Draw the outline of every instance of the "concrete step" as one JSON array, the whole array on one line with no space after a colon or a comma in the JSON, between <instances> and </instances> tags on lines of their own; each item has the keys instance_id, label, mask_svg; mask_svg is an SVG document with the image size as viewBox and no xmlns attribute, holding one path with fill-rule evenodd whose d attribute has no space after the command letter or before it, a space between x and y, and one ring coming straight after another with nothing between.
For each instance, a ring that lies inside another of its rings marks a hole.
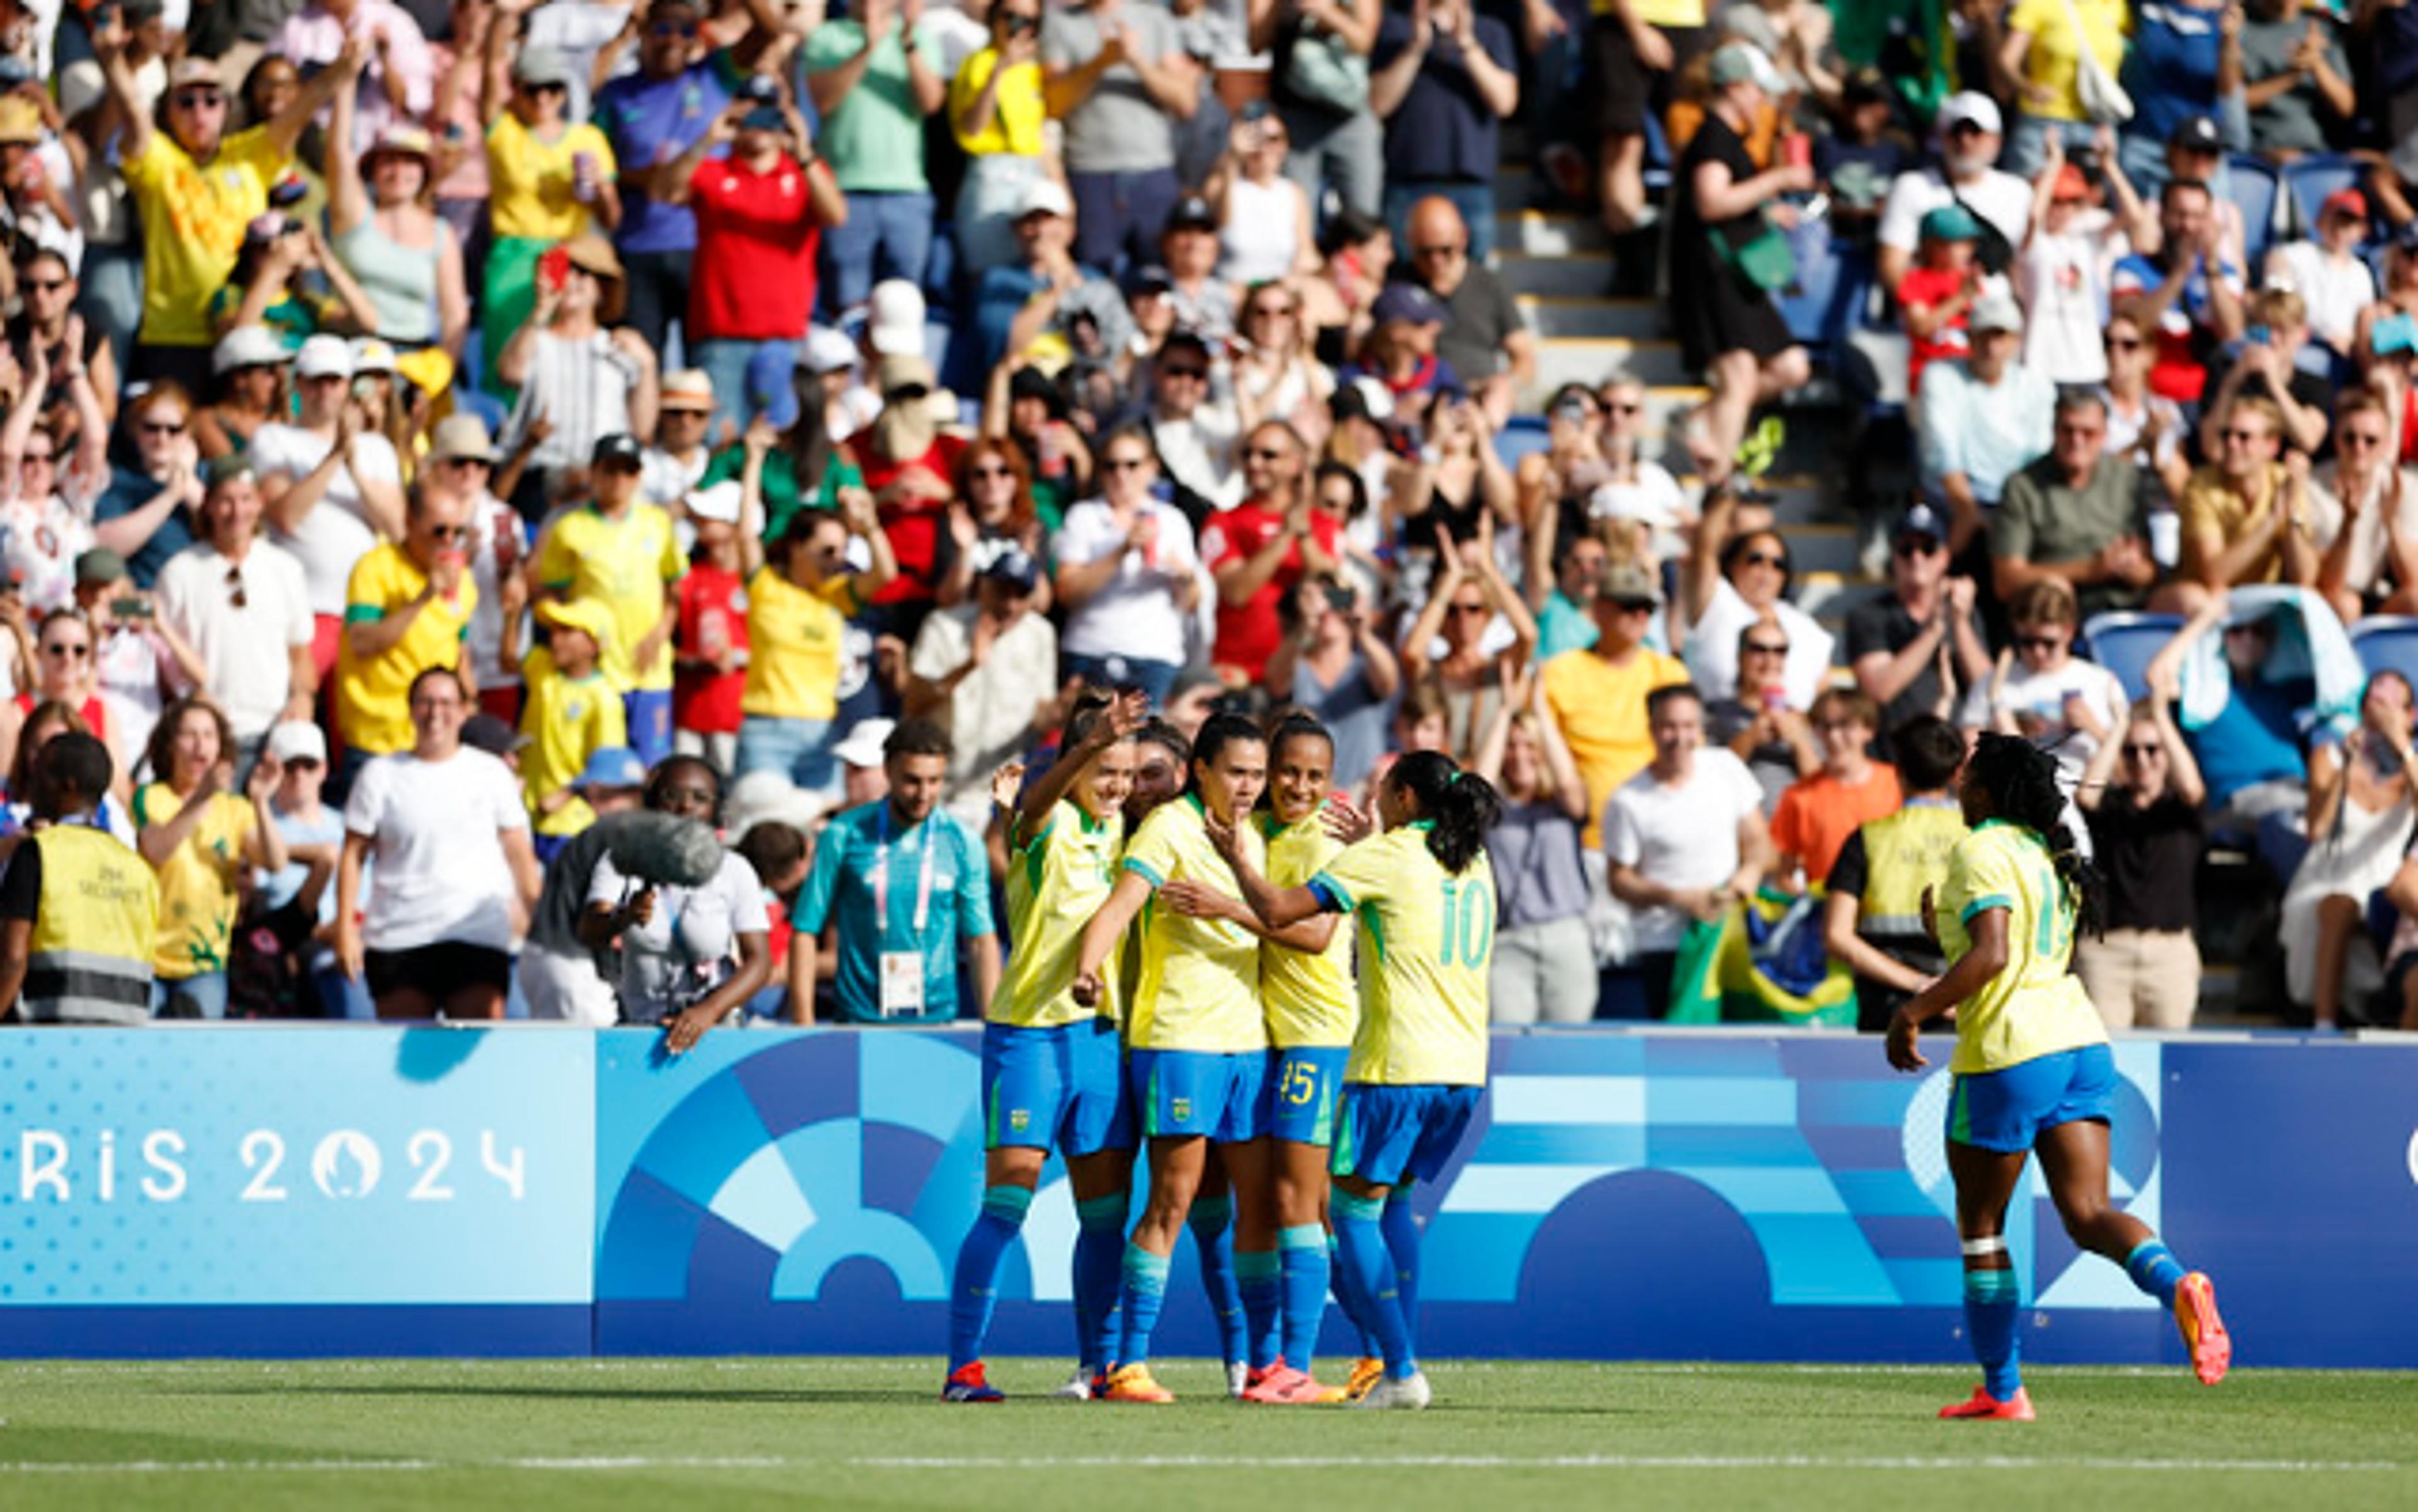
<instances>
[{"instance_id":1,"label":"concrete step","mask_svg":"<svg viewBox=\"0 0 2418 1512\"><path fill-rule=\"evenodd\" d=\"M1591 215L1517 209L1498 212L1495 246L1498 257L1517 253L1537 256L1565 256L1580 253L1604 254L1610 244L1601 221Z\"/></svg>"},{"instance_id":2,"label":"concrete step","mask_svg":"<svg viewBox=\"0 0 2418 1512\"><path fill-rule=\"evenodd\" d=\"M1885 579L1864 577L1860 573L1830 572L1800 573L1796 581L1796 602L1835 634L1843 634L1847 617L1862 604L1886 594L1890 586Z\"/></svg>"},{"instance_id":3,"label":"concrete step","mask_svg":"<svg viewBox=\"0 0 2418 1512\"><path fill-rule=\"evenodd\" d=\"M1610 261L1600 253L1575 255L1538 255L1499 252L1495 269L1514 294L1601 297L1609 285L1612 270Z\"/></svg>"},{"instance_id":4,"label":"concrete step","mask_svg":"<svg viewBox=\"0 0 2418 1512\"><path fill-rule=\"evenodd\" d=\"M1843 524L1828 496L1829 483L1819 476L1794 475L1766 475L1759 486L1773 496L1770 506L1775 523L1784 530L1800 526ZM1685 471L1676 474L1678 482L1691 499L1701 499L1704 489L1703 478Z\"/></svg>"},{"instance_id":5,"label":"concrete step","mask_svg":"<svg viewBox=\"0 0 2418 1512\"><path fill-rule=\"evenodd\" d=\"M1857 527L1845 523L1783 523L1780 531L1788 542L1794 573L1800 579L1815 573L1842 578L1859 573Z\"/></svg>"},{"instance_id":6,"label":"concrete step","mask_svg":"<svg viewBox=\"0 0 2418 1512\"><path fill-rule=\"evenodd\" d=\"M1614 299L1592 296L1518 296L1517 302L1529 326L1540 339L1573 338L1618 338L1640 342L1663 340L1661 309L1653 302L1640 299Z\"/></svg>"},{"instance_id":7,"label":"concrete step","mask_svg":"<svg viewBox=\"0 0 2418 1512\"><path fill-rule=\"evenodd\" d=\"M1696 375L1688 372L1677 343L1659 340L1640 341L1618 337L1552 337L1538 341L1537 373L1533 396L1525 403L1538 407L1561 384L1577 381L1593 389L1617 374L1625 374L1652 387L1689 385Z\"/></svg>"}]
</instances>

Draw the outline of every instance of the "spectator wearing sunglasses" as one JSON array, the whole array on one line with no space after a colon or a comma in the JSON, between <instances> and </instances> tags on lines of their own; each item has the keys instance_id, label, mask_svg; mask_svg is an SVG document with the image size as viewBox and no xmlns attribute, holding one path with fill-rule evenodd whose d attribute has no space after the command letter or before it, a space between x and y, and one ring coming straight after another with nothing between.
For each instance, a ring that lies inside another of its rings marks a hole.
<instances>
[{"instance_id":1,"label":"spectator wearing sunglasses","mask_svg":"<svg viewBox=\"0 0 2418 1512\"><path fill-rule=\"evenodd\" d=\"M1746 626L1768 619L1776 622L1788 643L1783 685L1788 708L1810 710L1831 663L1835 637L1788 598L1794 576L1786 541L1770 529L1737 530L1738 500L1724 490L1710 498L1683 573L1680 607L1687 617L1684 655L1698 688L1736 687L1739 673L1737 648Z\"/></svg>"},{"instance_id":2,"label":"spectator wearing sunglasses","mask_svg":"<svg viewBox=\"0 0 2418 1512\"><path fill-rule=\"evenodd\" d=\"M462 495L423 487L412 501L403 540L381 542L362 557L350 576L336 677L336 713L344 742L344 787L375 756L411 749L416 740L410 693L421 674L434 668L457 668L465 683L465 698L473 697L462 649L477 602L477 588L467 565L472 503Z\"/></svg>"},{"instance_id":3,"label":"spectator wearing sunglasses","mask_svg":"<svg viewBox=\"0 0 2418 1512\"><path fill-rule=\"evenodd\" d=\"M1536 339L1508 289L1496 275L1473 258L1470 230L1451 199L1432 195L1412 205L1406 222L1410 278L1431 293L1444 307L1445 324L1437 342L1438 356L1458 373L1486 413L1492 429L1499 432L1510 416L1517 393L1536 378Z\"/></svg>"},{"instance_id":4,"label":"spectator wearing sunglasses","mask_svg":"<svg viewBox=\"0 0 2418 1512\"><path fill-rule=\"evenodd\" d=\"M622 163L623 219L613 238L627 277L626 322L653 350L664 351L672 321L682 317L688 305L689 263L697 244L694 209L666 192L672 186L668 167L706 134L733 99L731 69L720 54L698 55L699 10L694 0L654 0L637 24L636 69L606 84L596 95L594 123L609 138L617 161Z\"/></svg>"},{"instance_id":5,"label":"spectator wearing sunglasses","mask_svg":"<svg viewBox=\"0 0 2418 1512\"><path fill-rule=\"evenodd\" d=\"M2207 793L2198 768L2168 709L2179 692L2171 671L2152 664L2149 697L2135 706L2119 738L2101 746L2075 795L2089 824L2095 862L2106 882L2103 932L2077 939L2073 967L2110 1028L2188 1029L2196 1007L2202 965L2196 945L2196 875L2205 836L2200 805Z\"/></svg>"},{"instance_id":6,"label":"spectator wearing sunglasses","mask_svg":"<svg viewBox=\"0 0 2418 1512\"><path fill-rule=\"evenodd\" d=\"M189 646L202 668L201 687L225 713L246 759L279 720L309 722L317 684L312 659L314 621L303 568L289 553L261 537L262 497L253 468L237 458L212 464L200 512L205 539L171 558L158 578L155 600L160 623Z\"/></svg>"},{"instance_id":7,"label":"spectator wearing sunglasses","mask_svg":"<svg viewBox=\"0 0 2418 1512\"><path fill-rule=\"evenodd\" d=\"M2030 582L2008 601L2012 643L1999 654L1989 686L1988 726L2053 750L2069 775L2076 775L2099 747L2121 725L2127 704L2120 682L2105 667L2073 655L2073 643L2080 622L2074 590L2058 577L2047 576Z\"/></svg>"},{"instance_id":8,"label":"spectator wearing sunglasses","mask_svg":"<svg viewBox=\"0 0 2418 1512\"><path fill-rule=\"evenodd\" d=\"M2382 397L2364 388L2347 389L2334 406L2334 458L2313 469L2309 489L2312 521L2320 555L2317 584L2346 625L2368 613L2410 614L2418 611L2418 479L2394 459L2391 414Z\"/></svg>"},{"instance_id":9,"label":"spectator wearing sunglasses","mask_svg":"<svg viewBox=\"0 0 2418 1512\"><path fill-rule=\"evenodd\" d=\"M486 258L481 321L483 347L492 368L490 387L503 382L501 358L511 339L529 318L539 296L539 260L549 249L595 230L610 236L622 221L618 160L605 134L591 124L576 123L567 111L573 70L566 57L552 48L519 45L513 15L499 12L488 34L486 151L492 194L488 206L493 238ZM611 272L618 281L620 271L617 257Z\"/></svg>"},{"instance_id":10,"label":"spectator wearing sunglasses","mask_svg":"<svg viewBox=\"0 0 2418 1512\"><path fill-rule=\"evenodd\" d=\"M1963 691L1978 685L1989 673L1991 662L1974 609L1975 585L1970 578L1950 576L1947 525L1935 509L1918 504L1893 530L1889 593L1858 606L1847 619L1846 653L1859 687L1882 706L1881 727L1893 730L1921 713L1948 719Z\"/></svg>"}]
</instances>

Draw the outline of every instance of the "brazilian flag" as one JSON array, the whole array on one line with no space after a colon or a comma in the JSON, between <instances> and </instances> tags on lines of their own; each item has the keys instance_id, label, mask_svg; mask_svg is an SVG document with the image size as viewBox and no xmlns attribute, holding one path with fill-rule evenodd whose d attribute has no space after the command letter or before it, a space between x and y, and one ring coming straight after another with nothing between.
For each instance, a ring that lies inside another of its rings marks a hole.
<instances>
[{"instance_id":1,"label":"brazilian flag","mask_svg":"<svg viewBox=\"0 0 2418 1512\"><path fill-rule=\"evenodd\" d=\"M1713 922L1691 921L1676 954L1667 1021L1681 1024L1757 1022L1853 1027L1858 1016L1852 974L1844 964L1830 959L1822 942L1823 893L1818 888L1799 897L1766 889Z\"/></svg>"}]
</instances>

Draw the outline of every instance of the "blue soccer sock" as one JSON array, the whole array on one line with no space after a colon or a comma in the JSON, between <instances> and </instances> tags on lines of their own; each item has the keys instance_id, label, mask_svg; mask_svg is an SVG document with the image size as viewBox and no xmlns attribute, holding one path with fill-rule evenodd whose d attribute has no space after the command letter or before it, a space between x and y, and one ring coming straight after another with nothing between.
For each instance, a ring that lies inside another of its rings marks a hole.
<instances>
[{"instance_id":1,"label":"blue soccer sock","mask_svg":"<svg viewBox=\"0 0 2418 1512\"><path fill-rule=\"evenodd\" d=\"M1382 1202L1339 1192L1331 1197L1330 1207L1341 1266L1339 1273L1359 1294L1359 1304L1378 1341L1388 1377L1403 1379L1416 1371L1410 1336L1400 1306L1396 1265L1382 1230Z\"/></svg>"},{"instance_id":2,"label":"blue soccer sock","mask_svg":"<svg viewBox=\"0 0 2418 1512\"><path fill-rule=\"evenodd\" d=\"M1236 1252L1234 1268L1247 1325L1247 1363L1257 1371L1276 1364L1279 1354L1283 1295L1278 1253L1274 1250Z\"/></svg>"},{"instance_id":3,"label":"blue soccer sock","mask_svg":"<svg viewBox=\"0 0 2418 1512\"><path fill-rule=\"evenodd\" d=\"M2162 1241L2152 1238L2136 1246L2124 1260L2124 1267L2133 1283L2143 1292L2156 1296L2169 1311L2173 1308L2178 1289L2187 1273Z\"/></svg>"},{"instance_id":4,"label":"blue soccer sock","mask_svg":"<svg viewBox=\"0 0 2418 1512\"><path fill-rule=\"evenodd\" d=\"M1349 1282L1345 1268L1339 1259L1337 1241L1330 1231L1325 1240L1329 1264L1332 1294L1355 1335L1358 1358L1377 1358L1381 1352L1373 1330L1368 1321L1362 1301Z\"/></svg>"},{"instance_id":5,"label":"blue soccer sock","mask_svg":"<svg viewBox=\"0 0 2418 1512\"><path fill-rule=\"evenodd\" d=\"M1118 1300L1122 1312L1121 1340L1116 1362L1119 1367L1147 1365L1151 1336L1162 1306L1170 1260L1127 1243L1122 1260L1122 1287Z\"/></svg>"},{"instance_id":6,"label":"blue soccer sock","mask_svg":"<svg viewBox=\"0 0 2418 1512\"><path fill-rule=\"evenodd\" d=\"M1410 1184L1407 1181L1388 1194L1383 1214L1382 1229L1395 1267L1399 1306L1411 1336L1416 1340L1421 1231L1413 1212Z\"/></svg>"},{"instance_id":7,"label":"blue soccer sock","mask_svg":"<svg viewBox=\"0 0 2418 1512\"><path fill-rule=\"evenodd\" d=\"M2012 1397L2022 1386L2017 1352L2016 1329L2019 1307L2019 1285L2012 1270L1967 1270L1964 1274L1964 1303L1969 1338L1975 1355L1984 1371L1984 1385L1990 1396L2002 1402Z\"/></svg>"},{"instance_id":8,"label":"blue soccer sock","mask_svg":"<svg viewBox=\"0 0 2418 1512\"><path fill-rule=\"evenodd\" d=\"M1319 1225L1310 1224L1284 1228L1279 1233L1282 1317L1281 1356L1289 1367L1310 1374L1330 1280L1328 1237Z\"/></svg>"},{"instance_id":9,"label":"blue soccer sock","mask_svg":"<svg viewBox=\"0 0 2418 1512\"><path fill-rule=\"evenodd\" d=\"M1232 1204L1229 1197L1196 1199L1189 1208L1186 1221L1198 1245L1201 1282L1218 1328L1223 1360L1229 1363L1247 1360L1248 1352L1245 1316L1234 1263Z\"/></svg>"},{"instance_id":10,"label":"blue soccer sock","mask_svg":"<svg viewBox=\"0 0 2418 1512\"><path fill-rule=\"evenodd\" d=\"M1115 1344L1113 1326L1118 1299L1128 1202L1127 1194L1121 1192L1078 1202L1079 1230L1073 1254L1072 1289L1077 1320L1079 1362L1090 1372L1107 1370Z\"/></svg>"},{"instance_id":11,"label":"blue soccer sock","mask_svg":"<svg viewBox=\"0 0 2418 1512\"><path fill-rule=\"evenodd\" d=\"M956 1267L950 1307L949 1366L951 1373L979 1358L995 1305L997 1276L1005 1250L1018 1237L1034 1193L1016 1184L987 1187L979 1214L962 1243Z\"/></svg>"}]
</instances>

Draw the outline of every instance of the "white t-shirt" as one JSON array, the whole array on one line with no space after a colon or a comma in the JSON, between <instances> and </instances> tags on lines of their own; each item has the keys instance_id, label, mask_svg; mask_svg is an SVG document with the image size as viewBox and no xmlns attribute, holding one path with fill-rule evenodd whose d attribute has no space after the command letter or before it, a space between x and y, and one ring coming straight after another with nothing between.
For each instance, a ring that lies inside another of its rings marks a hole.
<instances>
[{"instance_id":1,"label":"white t-shirt","mask_svg":"<svg viewBox=\"0 0 2418 1512\"><path fill-rule=\"evenodd\" d=\"M1709 698L1726 697L1737 690L1738 671L1737 645L1740 634L1762 618L1724 577L1718 579L1712 601L1688 634L1684 660L1697 687ZM1834 638L1817 620L1783 598L1773 606L1778 621L1789 642L1783 677L1790 708L1806 711L1821 691L1833 657Z\"/></svg>"},{"instance_id":2,"label":"white t-shirt","mask_svg":"<svg viewBox=\"0 0 2418 1512\"><path fill-rule=\"evenodd\" d=\"M354 566L379 542L363 510L358 476L401 487L400 463L390 442L372 433L356 437L352 465L336 468L322 496L293 532L275 531L273 539L302 564L313 613L341 618L344 610L349 576ZM280 475L297 483L327 458L334 442L297 426L272 421L257 428L246 454L261 476Z\"/></svg>"},{"instance_id":3,"label":"white t-shirt","mask_svg":"<svg viewBox=\"0 0 2418 1512\"><path fill-rule=\"evenodd\" d=\"M2069 777L2077 776L2099 748L2099 741L2068 719L2066 698L2077 695L2106 731L2120 739L2130 704L2118 677L2103 665L2072 656L2063 666L2052 672L2031 673L2018 657L1995 698L1989 697L1987 684L1977 685L1971 695L1977 700L1988 699L1990 713L2012 712L2023 736L2052 751Z\"/></svg>"},{"instance_id":4,"label":"white t-shirt","mask_svg":"<svg viewBox=\"0 0 2418 1512\"><path fill-rule=\"evenodd\" d=\"M972 830L979 833L989 818L991 775L1000 766L1021 756L1033 731L1035 708L1059 691L1056 633L1045 617L1027 611L994 642L982 666L958 682L951 693L946 717L956 752L951 761L945 806ZM937 682L969 660L978 611L971 604L935 612L925 619L913 647L910 665L913 676Z\"/></svg>"},{"instance_id":5,"label":"white t-shirt","mask_svg":"<svg viewBox=\"0 0 2418 1512\"><path fill-rule=\"evenodd\" d=\"M95 534L85 516L54 493L39 502L19 498L0 508L0 562L11 582L18 584L27 608L38 615L73 603L74 558L93 546Z\"/></svg>"},{"instance_id":6,"label":"white t-shirt","mask_svg":"<svg viewBox=\"0 0 2418 1512\"><path fill-rule=\"evenodd\" d=\"M2108 292L2115 261L2129 253L2129 242L2107 211L2080 211L2063 234L2052 235L2043 230L2024 245L2016 263L2018 291L2027 313L2022 363L2060 385L2096 385L2107 377L2103 332L2107 319Z\"/></svg>"},{"instance_id":7,"label":"white t-shirt","mask_svg":"<svg viewBox=\"0 0 2418 1512\"><path fill-rule=\"evenodd\" d=\"M624 1020L649 1024L700 1000L729 979L737 966L739 935L770 931L763 887L748 862L727 851L714 877L700 887L659 886L650 922L622 932L619 993ZM619 906L640 889L606 857L600 859L592 874L586 901Z\"/></svg>"},{"instance_id":8,"label":"white t-shirt","mask_svg":"<svg viewBox=\"0 0 2418 1512\"><path fill-rule=\"evenodd\" d=\"M2418 474L2405 468L2400 472L2398 507L2385 501L2385 477L2380 474L2363 500L2343 576L2346 588L2364 595L2379 587L2387 562L2391 529L2418 536ZM2344 510L2340 496L2337 465L2330 462L2316 469L2308 491L2313 539L2320 555L2332 550L2343 530Z\"/></svg>"},{"instance_id":9,"label":"white t-shirt","mask_svg":"<svg viewBox=\"0 0 2418 1512\"><path fill-rule=\"evenodd\" d=\"M1706 746L1694 753L1692 774L1685 784L1672 787L1657 779L1649 766L1622 786L1608 802L1601 823L1604 851L1611 863L1630 866L1646 880L1673 889L1718 888L1738 868L1737 826L1747 816L1760 811L1764 792L1746 764L1726 749ZM1640 951L1665 952L1677 948L1688 916L1675 908L1658 907L1634 912L1635 941Z\"/></svg>"},{"instance_id":10,"label":"white t-shirt","mask_svg":"<svg viewBox=\"0 0 2418 1512\"><path fill-rule=\"evenodd\" d=\"M1179 510L1153 499L1141 506L1158 520L1152 565L1145 565L1141 552L1125 553L1124 533L1104 499L1080 502L1069 510L1052 543L1052 559L1064 566L1087 565L1117 553L1125 553L1115 574L1087 603L1068 613L1061 648L1065 654L1091 657L1123 656L1133 660L1179 664L1185 661L1185 617L1175 603L1173 584L1199 573L1199 558L1189 523Z\"/></svg>"},{"instance_id":11,"label":"white t-shirt","mask_svg":"<svg viewBox=\"0 0 2418 1512\"><path fill-rule=\"evenodd\" d=\"M1959 186L1953 195L1936 165L1902 174L1893 180L1882 212L1877 236L1881 246L1911 252L1919 246L1921 219L1932 210L1947 206L1960 197L1968 209L2003 233L2011 246L2021 248L2028 223L2033 191L2026 179L1994 168L1985 171L1976 183Z\"/></svg>"},{"instance_id":12,"label":"white t-shirt","mask_svg":"<svg viewBox=\"0 0 2418 1512\"><path fill-rule=\"evenodd\" d=\"M391 953L444 941L508 951L513 947L510 910L516 885L499 840L501 832L529 828L518 781L500 758L465 747L442 762L426 762L408 751L372 759L357 776L345 810L345 831L370 838L375 872L365 909L364 945Z\"/></svg>"},{"instance_id":13,"label":"white t-shirt","mask_svg":"<svg viewBox=\"0 0 2418 1512\"><path fill-rule=\"evenodd\" d=\"M186 641L207 670L207 690L221 704L238 736L248 739L263 734L280 718L292 692L290 648L310 646L314 635L313 609L301 565L285 550L265 541L254 542L238 569L206 541L176 554L163 566L154 586L160 619Z\"/></svg>"},{"instance_id":14,"label":"white t-shirt","mask_svg":"<svg viewBox=\"0 0 2418 1512\"><path fill-rule=\"evenodd\" d=\"M2268 286L2285 283L2303 297L2310 327L2319 338L2341 352L2349 350L2360 312L2377 297L2374 274L2368 265L2355 255L2334 259L2314 241L2299 240L2279 246L2269 257Z\"/></svg>"}]
</instances>

